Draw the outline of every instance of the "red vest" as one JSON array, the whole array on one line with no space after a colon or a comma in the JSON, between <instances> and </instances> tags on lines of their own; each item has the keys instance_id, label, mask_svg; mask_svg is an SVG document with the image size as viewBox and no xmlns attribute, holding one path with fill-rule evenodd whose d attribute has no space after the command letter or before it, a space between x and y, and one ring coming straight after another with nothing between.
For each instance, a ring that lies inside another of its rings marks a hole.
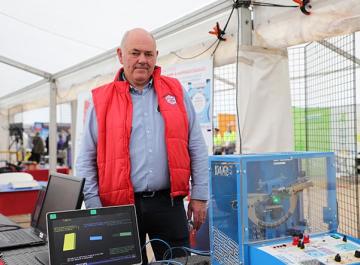
<instances>
[{"instance_id":1,"label":"red vest","mask_svg":"<svg viewBox=\"0 0 360 265\"><path fill-rule=\"evenodd\" d=\"M92 95L97 118L98 128L97 160L98 172L99 195L103 206L133 204L134 202L134 192L130 176L130 152L129 148L132 122L132 102L129 90L129 82L117 80L123 69L121 69L113 82L92 90ZM165 141L167 149L171 188L171 197L185 196L189 193L190 159L188 149L188 138L189 132L188 123L188 119L184 103L182 86L176 79L168 77L161 76L161 69L156 67L153 74L153 82L158 101L159 106L165 125Z\"/></svg>"}]
</instances>

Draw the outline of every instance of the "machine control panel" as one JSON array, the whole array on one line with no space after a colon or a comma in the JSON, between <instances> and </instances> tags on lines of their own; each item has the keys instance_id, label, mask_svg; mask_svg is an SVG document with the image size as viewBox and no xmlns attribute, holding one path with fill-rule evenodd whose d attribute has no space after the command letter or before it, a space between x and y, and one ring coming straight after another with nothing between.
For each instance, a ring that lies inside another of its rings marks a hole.
<instances>
[{"instance_id":1,"label":"machine control panel","mask_svg":"<svg viewBox=\"0 0 360 265\"><path fill-rule=\"evenodd\" d=\"M314 236L308 235L295 236L291 239L287 241L279 241L275 244L267 244L257 248L267 253L286 264L314 265L331 264L360 264L360 244L357 243L349 239L345 236L336 233L327 234Z\"/></svg>"}]
</instances>

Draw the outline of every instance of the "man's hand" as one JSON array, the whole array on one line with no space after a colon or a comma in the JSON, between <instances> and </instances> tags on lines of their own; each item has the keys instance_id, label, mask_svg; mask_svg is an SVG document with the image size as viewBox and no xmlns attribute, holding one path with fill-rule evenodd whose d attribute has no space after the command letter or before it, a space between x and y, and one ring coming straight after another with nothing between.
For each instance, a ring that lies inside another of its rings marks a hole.
<instances>
[{"instance_id":1,"label":"man's hand","mask_svg":"<svg viewBox=\"0 0 360 265\"><path fill-rule=\"evenodd\" d=\"M192 216L194 225L193 227L195 230L199 230L201 226L205 221L206 217L206 208L207 202L208 201L191 199L189 204L188 207L187 216L190 221Z\"/></svg>"}]
</instances>

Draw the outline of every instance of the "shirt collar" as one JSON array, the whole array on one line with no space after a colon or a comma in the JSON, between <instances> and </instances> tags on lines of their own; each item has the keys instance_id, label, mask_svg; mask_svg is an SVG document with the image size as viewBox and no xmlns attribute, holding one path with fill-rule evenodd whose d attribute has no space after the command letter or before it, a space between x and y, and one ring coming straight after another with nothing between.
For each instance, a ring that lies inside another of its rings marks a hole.
<instances>
[{"instance_id":1,"label":"shirt collar","mask_svg":"<svg viewBox=\"0 0 360 265\"><path fill-rule=\"evenodd\" d=\"M130 83L130 87L129 89L131 93L136 94L140 94L140 95L146 92L152 88L153 84L153 78L151 77L149 81L145 86L143 89L144 90L141 90L137 88L131 84ZM125 81L126 81L126 78L124 72L122 72L121 75L121 79Z\"/></svg>"}]
</instances>

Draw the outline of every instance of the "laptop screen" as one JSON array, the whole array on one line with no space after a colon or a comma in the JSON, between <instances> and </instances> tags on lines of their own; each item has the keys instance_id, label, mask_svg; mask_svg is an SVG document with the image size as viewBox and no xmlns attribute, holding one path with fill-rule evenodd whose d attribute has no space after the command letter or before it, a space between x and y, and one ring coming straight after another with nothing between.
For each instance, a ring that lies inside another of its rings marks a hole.
<instances>
[{"instance_id":1,"label":"laptop screen","mask_svg":"<svg viewBox=\"0 0 360 265\"><path fill-rule=\"evenodd\" d=\"M84 183L84 179L67 175L60 174L56 173L49 176L45 197L40 211L38 221L35 229L44 234L46 234L46 216L47 212L61 211L78 209L81 207L82 199L83 198L82 194Z\"/></svg>"},{"instance_id":2,"label":"laptop screen","mask_svg":"<svg viewBox=\"0 0 360 265\"><path fill-rule=\"evenodd\" d=\"M48 213L47 217L50 258L51 264L120 264L124 265L137 264L141 264L142 260L135 208L132 204L124 206L112 207L63 212Z\"/></svg>"}]
</instances>

